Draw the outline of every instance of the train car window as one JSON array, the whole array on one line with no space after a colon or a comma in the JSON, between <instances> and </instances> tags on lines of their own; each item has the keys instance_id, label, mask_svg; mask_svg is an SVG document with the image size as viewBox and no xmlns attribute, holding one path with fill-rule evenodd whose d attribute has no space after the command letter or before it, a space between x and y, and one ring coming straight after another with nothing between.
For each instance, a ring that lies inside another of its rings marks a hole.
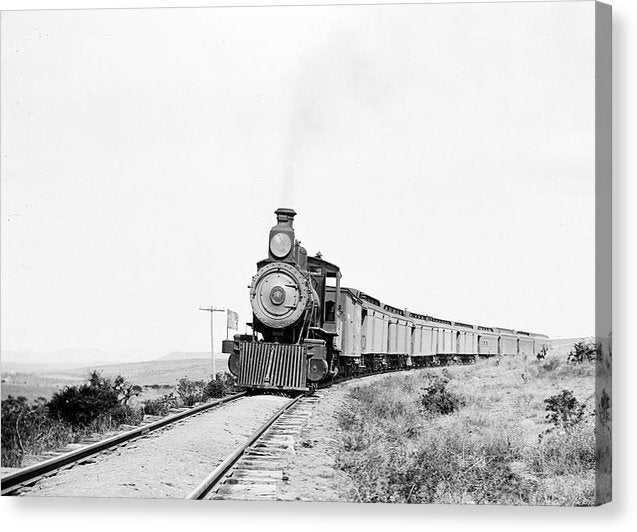
<instances>
[{"instance_id":1,"label":"train car window","mask_svg":"<svg viewBox=\"0 0 637 532\"><path fill-rule=\"evenodd\" d=\"M327 287L336 287L337 285L337 278L334 276L327 276L325 282Z\"/></svg>"}]
</instances>

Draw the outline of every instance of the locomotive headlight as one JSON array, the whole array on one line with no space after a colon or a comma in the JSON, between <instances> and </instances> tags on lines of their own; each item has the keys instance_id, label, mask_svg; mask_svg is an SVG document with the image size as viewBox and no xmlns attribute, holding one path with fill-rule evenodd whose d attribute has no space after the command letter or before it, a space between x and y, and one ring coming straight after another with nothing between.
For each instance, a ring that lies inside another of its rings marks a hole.
<instances>
[{"instance_id":1,"label":"locomotive headlight","mask_svg":"<svg viewBox=\"0 0 637 532\"><path fill-rule=\"evenodd\" d=\"M276 233L272 238L270 242L270 249L272 254L278 258L282 258L286 256L290 252L292 245L291 239L287 234L283 233Z\"/></svg>"}]
</instances>

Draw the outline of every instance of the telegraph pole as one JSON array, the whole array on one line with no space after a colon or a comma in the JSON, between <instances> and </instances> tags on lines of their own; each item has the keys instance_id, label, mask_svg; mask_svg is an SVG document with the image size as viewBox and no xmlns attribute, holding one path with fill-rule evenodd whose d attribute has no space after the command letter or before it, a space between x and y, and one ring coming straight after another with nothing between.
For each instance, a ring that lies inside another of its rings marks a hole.
<instances>
[{"instance_id":1,"label":"telegraph pole","mask_svg":"<svg viewBox=\"0 0 637 532\"><path fill-rule=\"evenodd\" d=\"M225 309L219 309L211 306L209 307L199 307L199 310L204 311L210 312L210 325L211 347L211 361L212 379L215 380L216 378L216 371L214 353L214 312L225 312Z\"/></svg>"}]
</instances>

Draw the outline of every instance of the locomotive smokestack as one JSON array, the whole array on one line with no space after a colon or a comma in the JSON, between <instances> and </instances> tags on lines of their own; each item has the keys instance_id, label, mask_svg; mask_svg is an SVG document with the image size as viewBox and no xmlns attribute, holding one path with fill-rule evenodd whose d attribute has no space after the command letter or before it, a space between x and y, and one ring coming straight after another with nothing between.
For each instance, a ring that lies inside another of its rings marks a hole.
<instances>
[{"instance_id":1,"label":"locomotive smokestack","mask_svg":"<svg viewBox=\"0 0 637 532\"><path fill-rule=\"evenodd\" d=\"M293 228L293 220L297 213L293 209L287 208L280 208L275 211L275 213L277 216L277 224L282 225L289 226L287 227Z\"/></svg>"}]
</instances>

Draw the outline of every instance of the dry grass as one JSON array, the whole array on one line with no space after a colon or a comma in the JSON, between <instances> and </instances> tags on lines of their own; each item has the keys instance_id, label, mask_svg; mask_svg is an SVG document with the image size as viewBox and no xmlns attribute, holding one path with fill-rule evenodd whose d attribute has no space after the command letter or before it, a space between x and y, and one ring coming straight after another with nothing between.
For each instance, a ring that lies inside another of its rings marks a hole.
<instances>
[{"instance_id":1,"label":"dry grass","mask_svg":"<svg viewBox=\"0 0 637 532\"><path fill-rule=\"evenodd\" d=\"M544 399L568 389L586 406L586 413L591 414L594 407L594 363L585 363L575 366L556 356L540 362L511 358L484 361L472 366L457 366L388 377L372 384L354 388L349 401L339 412L342 451L338 461L340 467L350 474L358 490L351 494L353 500L368 502L412 502L588 505L594 502L595 445L592 416L588 415L573 428L544 432L552 426L547 423ZM444 373L450 380L447 390L463 399L464 405L455 413L442 416L425 415L419 405L422 390L430 380L429 375Z\"/></svg>"}]
</instances>

